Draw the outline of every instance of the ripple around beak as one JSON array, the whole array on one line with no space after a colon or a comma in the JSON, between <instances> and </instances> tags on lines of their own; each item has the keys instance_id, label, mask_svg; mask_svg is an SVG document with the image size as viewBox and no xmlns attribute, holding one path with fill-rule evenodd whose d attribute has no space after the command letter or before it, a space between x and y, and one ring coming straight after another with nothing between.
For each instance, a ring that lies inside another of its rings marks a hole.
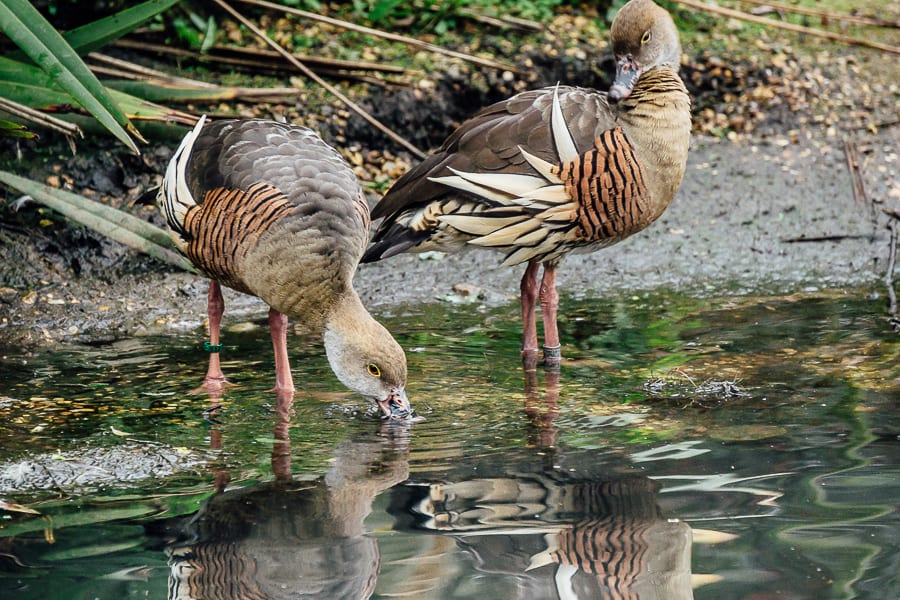
<instances>
[{"instance_id":1,"label":"ripple around beak","mask_svg":"<svg viewBox=\"0 0 900 600\"><path fill-rule=\"evenodd\" d=\"M384 399L376 401L382 412L382 418L394 421L402 421L410 423L425 421L425 418L417 415L410 405L404 389L394 390Z\"/></svg>"}]
</instances>

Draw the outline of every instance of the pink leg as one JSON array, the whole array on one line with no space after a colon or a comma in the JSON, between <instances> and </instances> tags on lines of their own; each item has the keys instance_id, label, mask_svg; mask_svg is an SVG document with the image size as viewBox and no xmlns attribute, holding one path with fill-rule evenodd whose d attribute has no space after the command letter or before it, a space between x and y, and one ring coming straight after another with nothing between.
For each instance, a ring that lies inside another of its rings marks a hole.
<instances>
[{"instance_id":1,"label":"pink leg","mask_svg":"<svg viewBox=\"0 0 900 600\"><path fill-rule=\"evenodd\" d=\"M537 338L535 310L538 293L538 283L537 278L539 263L530 261L522 277L520 288L521 294L521 307L523 327L523 340L522 351L523 355L537 353Z\"/></svg>"},{"instance_id":2,"label":"pink leg","mask_svg":"<svg viewBox=\"0 0 900 600\"><path fill-rule=\"evenodd\" d=\"M203 385L207 390L214 391L222 390L226 381L220 365L220 329L222 316L224 312L224 302L220 285L214 281L210 281L208 296L208 314L210 339L208 348L210 353L208 370Z\"/></svg>"},{"instance_id":3,"label":"pink leg","mask_svg":"<svg viewBox=\"0 0 900 600\"><path fill-rule=\"evenodd\" d=\"M294 387L291 374L287 349L287 332L288 320L287 316L270 307L268 320L274 352L276 372L276 378L275 391L280 392L294 392Z\"/></svg>"},{"instance_id":4,"label":"pink leg","mask_svg":"<svg viewBox=\"0 0 900 600\"><path fill-rule=\"evenodd\" d=\"M557 317L559 297L556 287L556 266L545 265L540 287L540 301L542 312L542 319L544 327L544 360L546 365L555 365L559 363L561 358L559 337L557 323Z\"/></svg>"}]
</instances>

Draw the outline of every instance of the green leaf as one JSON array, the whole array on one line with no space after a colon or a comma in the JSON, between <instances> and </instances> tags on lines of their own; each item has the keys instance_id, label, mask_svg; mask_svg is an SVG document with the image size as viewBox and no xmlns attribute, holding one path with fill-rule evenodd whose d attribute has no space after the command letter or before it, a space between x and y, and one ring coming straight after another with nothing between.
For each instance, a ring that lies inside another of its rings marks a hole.
<instances>
[{"instance_id":1,"label":"green leaf","mask_svg":"<svg viewBox=\"0 0 900 600\"><path fill-rule=\"evenodd\" d=\"M40 110L54 109L59 107L63 107L72 102L71 96L61 91L44 87L31 85L27 83L14 83L0 82L4 87L4 97L15 102Z\"/></svg>"},{"instance_id":2,"label":"green leaf","mask_svg":"<svg viewBox=\"0 0 900 600\"><path fill-rule=\"evenodd\" d=\"M130 550L142 544L142 540L139 538L132 539L120 542L105 542L101 541L95 544L80 544L76 546L68 547L63 546L53 551L46 552L42 555L42 559L50 562L65 561L72 561L89 558L112 555Z\"/></svg>"},{"instance_id":3,"label":"green leaf","mask_svg":"<svg viewBox=\"0 0 900 600\"><path fill-rule=\"evenodd\" d=\"M37 532L52 527L58 529L103 523L129 520L149 517L158 515L160 510L158 503L149 498L142 501L136 501L126 505L114 504L76 511L61 512L57 515L53 515L52 520L38 518L6 524L0 530L0 538L10 538L32 532Z\"/></svg>"},{"instance_id":4,"label":"green leaf","mask_svg":"<svg viewBox=\"0 0 900 600\"><path fill-rule=\"evenodd\" d=\"M140 98L151 101L168 101L185 102L192 101L217 102L241 99L247 99L251 100L261 97L271 97L282 96L288 98L296 98L297 88L252 88L225 86L200 86L194 87L187 85L158 82L127 80L110 80L103 82L107 87Z\"/></svg>"},{"instance_id":5,"label":"green leaf","mask_svg":"<svg viewBox=\"0 0 900 600\"><path fill-rule=\"evenodd\" d=\"M120 107L130 119L140 114L145 119L172 120L172 109L150 104L147 101L206 101L213 102L264 96L293 96L297 93L295 88L256 88L209 86L198 82L196 88L182 82L177 84L128 80L111 80L103 82ZM48 110L62 110L67 104L71 104L71 97L62 90L48 74L35 66L0 56L0 88L6 98L37 109ZM188 81L182 78L181 82Z\"/></svg>"},{"instance_id":6,"label":"green leaf","mask_svg":"<svg viewBox=\"0 0 900 600\"><path fill-rule=\"evenodd\" d=\"M0 119L0 137L32 139L36 137L34 133L28 131L26 127L18 123L3 119Z\"/></svg>"},{"instance_id":7,"label":"green leaf","mask_svg":"<svg viewBox=\"0 0 900 600\"><path fill-rule=\"evenodd\" d=\"M173 109L141 99L114 89L109 90L111 95L117 102L131 119L140 120L169 121L173 120L175 115Z\"/></svg>"},{"instance_id":8,"label":"green leaf","mask_svg":"<svg viewBox=\"0 0 900 600\"><path fill-rule=\"evenodd\" d=\"M166 231L144 220L122 211L78 195L41 184L5 171L0 171L0 182L31 196L34 200L97 232L123 244L187 271L194 272L193 266L181 255L174 251L174 243Z\"/></svg>"},{"instance_id":9,"label":"green leaf","mask_svg":"<svg viewBox=\"0 0 900 600\"><path fill-rule=\"evenodd\" d=\"M60 88L50 76L33 65L23 63L6 58L0 57L0 85L6 98L35 109L56 112L65 111L73 99ZM166 121L176 120L174 110L111 88L107 91L123 112L131 119ZM220 93L210 97L227 99L229 95Z\"/></svg>"},{"instance_id":10,"label":"green leaf","mask_svg":"<svg viewBox=\"0 0 900 600\"><path fill-rule=\"evenodd\" d=\"M385 19L394 12L396 8L402 4L404 0L382 0L377 2L367 16L370 21L374 23L378 23Z\"/></svg>"},{"instance_id":11,"label":"green leaf","mask_svg":"<svg viewBox=\"0 0 900 600\"><path fill-rule=\"evenodd\" d=\"M63 92L52 89L24 84L10 84L0 80L0 85L4 86L4 97L15 102L40 110L54 113L56 117L69 121L73 120L63 112L72 98ZM130 119L136 120L169 122L177 121L187 124L183 113L179 113L173 109L112 89L110 93Z\"/></svg>"},{"instance_id":12,"label":"green leaf","mask_svg":"<svg viewBox=\"0 0 900 600\"><path fill-rule=\"evenodd\" d=\"M179 39L184 41L193 49L199 49L202 45L199 33L191 24L188 19L181 17L173 19L171 24Z\"/></svg>"},{"instance_id":13,"label":"green leaf","mask_svg":"<svg viewBox=\"0 0 900 600\"><path fill-rule=\"evenodd\" d=\"M59 89L54 83L53 78L42 70L34 65L0 56L0 81L5 81L10 84L21 83L46 87L55 87Z\"/></svg>"},{"instance_id":14,"label":"green leaf","mask_svg":"<svg viewBox=\"0 0 900 600\"><path fill-rule=\"evenodd\" d=\"M150 0L140 4L66 32L64 38L78 54L83 55L102 47L132 31L139 26L176 4L180 0Z\"/></svg>"},{"instance_id":15,"label":"green leaf","mask_svg":"<svg viewBox=\"0 0 900 600\"><path fill-rule=\"evenodd\" d=\"M139 150L129 133L142 140L140 135L103 86L66 41L27 0L4 0L0 5L0 29L57 83L133 152L139 155Z\"/></svg>"},{"instance_id":16,"label":"green leaf","mask_svg":"<svg viewBox=\"0 0 900 600\"><path fill-rule=\"evenodd\" d=\"M202 53L208 52L213 46L215 42L217 27L214 19L211 15L207 20L203 42L200 51Z\"/></svg>"}]
</instances>

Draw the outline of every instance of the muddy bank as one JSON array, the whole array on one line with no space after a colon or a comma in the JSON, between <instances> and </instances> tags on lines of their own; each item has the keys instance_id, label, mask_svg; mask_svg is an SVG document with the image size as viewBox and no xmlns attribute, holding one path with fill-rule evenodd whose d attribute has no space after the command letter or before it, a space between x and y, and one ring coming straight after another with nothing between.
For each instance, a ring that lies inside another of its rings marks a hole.
<instances>
[{"instance_id":1,"label":"muddy bank","mask_svg":"<svg viewBox=\"0 0 900 600\"><path fill-rule=\"evenodd\" d=\"M888 218L880 208L900 209L897 189L898 126L865 137L868 164L864 179L868 196L881 203L855 204L842 143L834 138L812 136L795 144L785 140L727 142L704 138L694 138L685 180L672 206L652 227L618 245L593 254L568 257L561 268L558 282L563 296L623 295L632 291L662 287L700 295L759 293L780 294L818 289L851 287L861 294L885 294L882 278L888 260ZM199 328L205 319L206 281L107 242L94 240L92 265L86 274L4 287L0 299L0 347L10 350L20 346L70 342L99 343L130 336ZM355 282L366 303L381 315L407 304L443 301L455 295L454 286L462 283L476 289L479 302L497 304L515 301L522 268L500 268L501 254L475 249L459 255L437 256L405 255L361 267ZM226 319L264 318L266 308L259 300L228 292Z\"/></svg>"},{"instance_id":2,"label":"muddy bank","mask_svg":"<svg viewBox=\"0 0 900 600\"><path fill-rule=\"evenodd\" d=\"M889 250L886 210L899 212L897 93L892 56L833 46L815 53L797 51L778 39L759 40L749 55L745 47L715 55L703 48L687 48L682 73L694 100L694 136L685 179L671 207L652 227L616 246L594 254L567 257L559 272L561 296L615 295L661 286L692 294L781 294L823 288L854 288L854 293L884 295L883 277ZM69 342L101 343L132 336L200 327L205 319L207 282L127 249L33 204L18 205L15 191L0 190L4 194L0 217L0 352L27 346ZM477 39L481 47L525 68L528 76L518 77L435 58L434 71L410 87L395 90L373 87L360 94L360 101L396 132L424 148L437 145L459 120L484 105L524 89L561 81L605 89L611 66L604 44L585 37L586 18L561 14L539 44L515 45L500 37ZM17 173L106 202L163 225L153 193L184 129L159 128L139 158L104 140L83 142L74 158L63 143L15 146L0 139L0 154L24 150L31 160L6 164ZM516 301L522 268L500 269L501 254L474 250L452 257L404 255L360 268L356 284L366 302L382 315L408 304L454 300L458 283L475 292L478 301L494 304ZM313 126L346 156L369 189L369 201L415 161L355 116L328 104L311 111L301 101L294 105L245 107L238 112L261 116L283 115L293 122ZM262 318L266 310L260 301L228 292L226 319ZM848 139L859 151L866 201L855 203L844 146Z\"/></svg>"}]
</instances>

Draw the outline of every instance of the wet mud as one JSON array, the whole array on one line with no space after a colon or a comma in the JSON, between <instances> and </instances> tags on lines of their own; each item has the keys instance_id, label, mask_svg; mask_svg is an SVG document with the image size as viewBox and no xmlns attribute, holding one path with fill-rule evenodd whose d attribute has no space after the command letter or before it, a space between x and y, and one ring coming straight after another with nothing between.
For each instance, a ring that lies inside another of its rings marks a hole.
<instances>
[{"instance_id":1,"label":"wet mud","mask_svg":"<svg viewBox=\"0 0 900 600\"><path fill-rule=\"evenodd\" d=\"M860 294L883 295L888 256L890 212L900 214L897 123L862 130L849 115L839 128L829 125L833 116L818 117L816 105L792 111L787 104L772 104L750 131L728 138L705 135L707 114L731 114L732 126L759 109L754 100L739 100L739 90L766 88L788 96L792 85L763 63L720 68L717 61L702 55L686 65L683 74L695 99L695 132L684 181L671 207L648 229L619 244L596 253L567 257L559 272L562 298L617 294L662 287L700 295L757 293L780 294L826 288L856 288ZM0 225L0 349L70 342L101 343L132 336L201 326L206 316L206 281L137 253L34 205L17 201L15 193L7 190ZM419 90L375 91L365 104L391 127L422 147L434 147L467 113L520 89L562 80L603 88L605 68L582 59L541 60L538 52L530 57L535 81L509 80L494 72L481 73L478 78L451 69L441 74L427 98ZM404 255L361 267L355 282L365 302L377 313L388 313L405 304L445 301L470 301L498 304L515 301L523 267L501 268L502 254L473 249L457 255ZM163 225L153 191L180 136L180 129L169 139L159 138L138 157L101 143L85 142L74 158L62 146L23 167L21 174L91 196ZM360 148L363 153L385 148L385 141L359 118L321 120L321 135L336 146ZM259 300L228 293L226 319L262 318L266 309ZM844 143L859 149L864 199L855 201ZM868 118L883 119L891 94L848 101L869 109ZM855 73L836 67L833 85L839 88ZM378 194L370 189L369 200L376 203Z\"/></svg>"}]
</instances>

